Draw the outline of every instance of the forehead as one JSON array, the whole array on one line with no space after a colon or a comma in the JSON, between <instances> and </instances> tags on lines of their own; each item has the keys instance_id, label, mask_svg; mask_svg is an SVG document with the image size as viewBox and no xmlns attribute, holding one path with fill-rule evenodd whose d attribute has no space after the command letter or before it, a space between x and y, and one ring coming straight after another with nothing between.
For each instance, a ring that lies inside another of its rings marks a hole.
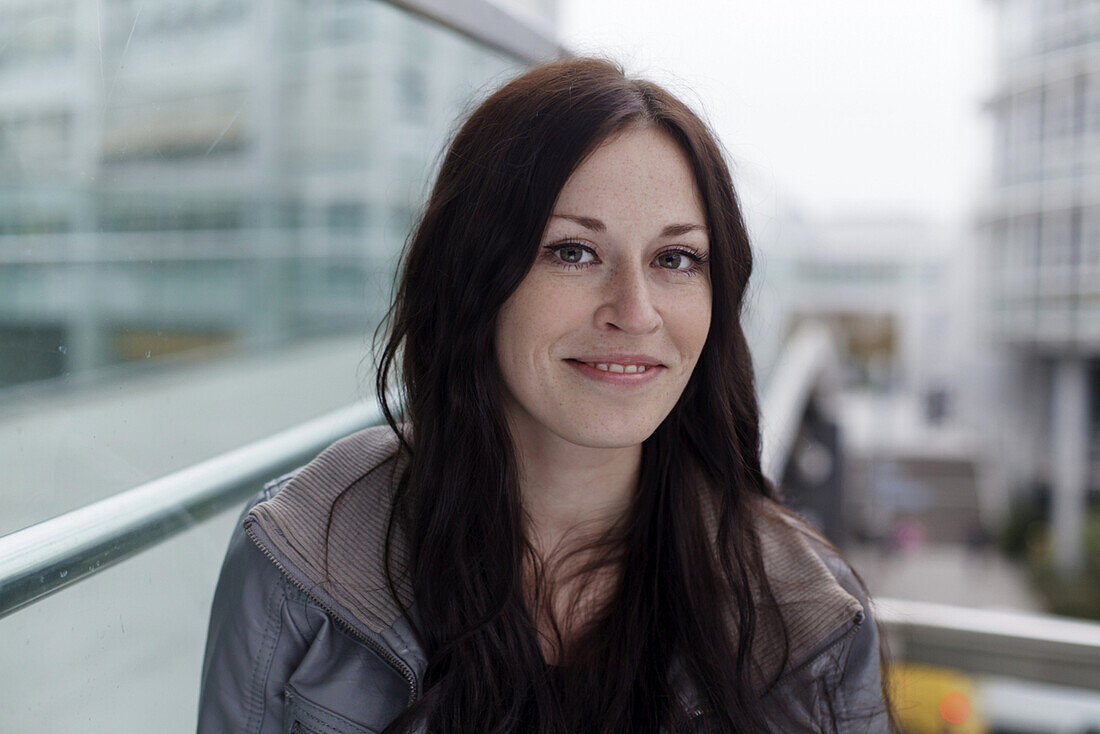
<instances>
[{"instance_id":1,"label":"forehead","mask_svg":"<svg viewBox=\"0 0 1100 734\"><path fill-rule=\"evenodd\" d=\"M706 225L704 210L689 159L673 138L663 131L653 128L628 129L604 142L573 172L559 194L554 211L596 217L622 226L631 222L659 222L674 221Z\"/></svg>"}]
</instances>

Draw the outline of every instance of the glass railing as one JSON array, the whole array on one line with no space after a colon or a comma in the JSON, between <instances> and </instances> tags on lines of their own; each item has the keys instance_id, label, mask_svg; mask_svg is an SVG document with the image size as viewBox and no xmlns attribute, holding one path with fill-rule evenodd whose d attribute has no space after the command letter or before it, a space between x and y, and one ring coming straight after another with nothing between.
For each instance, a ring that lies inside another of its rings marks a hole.
<instances>
[{"instance_id":1,"label":"glass railing","mask_svg":"<svg viewBox=\"0 0 1100 734\"><path fill-rule=\"evenodd\" d=\"M216 577L239 506L267 479L308 460L332 440L376 419L364 398L370 338L389 296L398 255L453 125L468 105L525 65L564 54L540 2L521 14L485 0L446 2L359 0L227 0L141 1L3 0L0 4L0 460L7 470L0 491L0 664L0 731L194 731L203 641Z\"/></svg>"},{"instance_id":2,"label":"glass railing","mask_svg":"<svg viewBox=\"0 0 1100 734\"><path fill-rule=\"evenodd\" d=\"M199 0L179 2L110 0L91 7L69 1L7 0L0 2L0 392L0 461L13 471L0 494L0 533L10 532L184 467L347 404L362 394L353 376L334 379L327 366L357 363L387 304L397 257L452 125L470 101L525 64L562 53L549 28L506 12L492 2L428 3L369 0ZM284 370L257 368L256 359L294 354ZM312 360L317 378L304 386L298 377ZM244 376L259 369L268 375L255 382Z\"/></svg>"},{"instance_id":3,"label":"glass railing","mask_svg":"<svg viewBox=\"0 0 1100 734\"><path fill-rule=\"evenodd\" d=\"M19 674L6 676L0 711L0 730L66 732L113 731L185 732L194 730L202 654L214 587L230 533L246 498L257 492L264 482L309 460L333 440L380 420L376 407L360 402L276 435L23 530L0 538L0 665Z\"/></svg>"}]
</instances>

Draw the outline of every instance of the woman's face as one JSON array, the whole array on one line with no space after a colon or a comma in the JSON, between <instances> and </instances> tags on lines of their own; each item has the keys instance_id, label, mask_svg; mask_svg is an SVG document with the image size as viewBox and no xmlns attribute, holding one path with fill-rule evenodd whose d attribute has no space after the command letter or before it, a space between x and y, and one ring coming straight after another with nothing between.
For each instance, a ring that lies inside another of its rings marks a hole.
<instances>
[{"instance_id":1,"label":"woman's face","mask_svg":"<svg viewBox=\"0 0 1100 734\"><path fill-rule=\"evenodd\" d=\"M535 264L498 313L496 351L505 387L504 401L509 421L519 440L545 440L555 437L580 446L610 449L637 445L650 436L674 406L688 382L708 334L711 314L711 285L708 265L709 243L704 212L688 159L671 137L657 129L643 128L626 131L602 144L572 175L561 191L542 239Z\"/></svg>"}]
</instances>

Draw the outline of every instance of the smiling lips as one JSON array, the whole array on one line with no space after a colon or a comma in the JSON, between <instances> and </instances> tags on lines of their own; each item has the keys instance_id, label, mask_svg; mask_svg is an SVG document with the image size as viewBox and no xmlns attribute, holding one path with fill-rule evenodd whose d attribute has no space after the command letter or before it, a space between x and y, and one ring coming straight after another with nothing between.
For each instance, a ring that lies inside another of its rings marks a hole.
<instances>
[{"instance_id":1,"label":"smiling lips","mask_svg":"<svg viewBox=\"0 0 1100 734\"><path fill-rule=\"evenodd\" d=\"M609 363L595 363L585 362L586 365L604 371L619 373L632 373L643 372L650 366L646 365Z\"/></svg>"},{"instance_id":2,"label":"smiling lips","mask_svg":"<svg viewBox=\"0 0 1100 734\"><path fill-rule=\"evenodd\" d=\"M598 354L575 358L571 358L571 360L591 365L603 364L625 366L632 365L645 367L662 366L661 361L650 355L642 353L626 354Z\"/></svg>"},{"instance_id":3,"label":"smiling lips","mask_svg":"<svg viewBox=\"0 0 1100 734\"><path fill-rule=\"evenodd\" d=\"M608 382L612 384L625 384L634 385L647 382L658 373L662 365L656 360L647 356L610 358L600 357L585 360L573 359L565 360L585 376L601 382Z\"/></svg>"}]
</instances>

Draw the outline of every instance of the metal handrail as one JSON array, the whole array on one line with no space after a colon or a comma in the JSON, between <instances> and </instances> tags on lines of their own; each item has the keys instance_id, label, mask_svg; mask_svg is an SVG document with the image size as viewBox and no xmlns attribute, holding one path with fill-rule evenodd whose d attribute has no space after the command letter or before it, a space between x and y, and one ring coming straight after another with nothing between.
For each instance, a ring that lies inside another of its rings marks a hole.
<instances>
[{"instance_id":1,"label":"metal handrail","mask_svg":"<svg viewBox=\"0 0 1100 734\"><path fill-rule=\"evenodd\" d=\"M0 618L12 613L104 569L156 545L214 515L244 501L266 481L306 462L333 442L357 430L382 422L379 407L359 402L254 443L0 538Z\"/></svg>"},{"instance_id":2,"label":"metal handrail","mask_svg":"<svg viewBox=\"0 0 1100 734\"><path fill-rule=\"evenodd\" d=\"M874 617L885 627L893 659L939 666L977 674L997 675L1100 691L1100 623L1042 614L974 608L880 597L873 602Z\"/></svg>"},{"instance_id":3,"label":"metal handrail","mask_svg":"<svg viewBox=\"0 0 1100 734\"><path fill-rule=\"evenodd\" d=\"M553 29L540 19L532 15L518 15L517 10L507 9L487 0L382 0L388 3L455 31L482 45L492 47L519 59L532 63L570 55L570 51L553 39Z\"/></svg>"}]
</instances>

